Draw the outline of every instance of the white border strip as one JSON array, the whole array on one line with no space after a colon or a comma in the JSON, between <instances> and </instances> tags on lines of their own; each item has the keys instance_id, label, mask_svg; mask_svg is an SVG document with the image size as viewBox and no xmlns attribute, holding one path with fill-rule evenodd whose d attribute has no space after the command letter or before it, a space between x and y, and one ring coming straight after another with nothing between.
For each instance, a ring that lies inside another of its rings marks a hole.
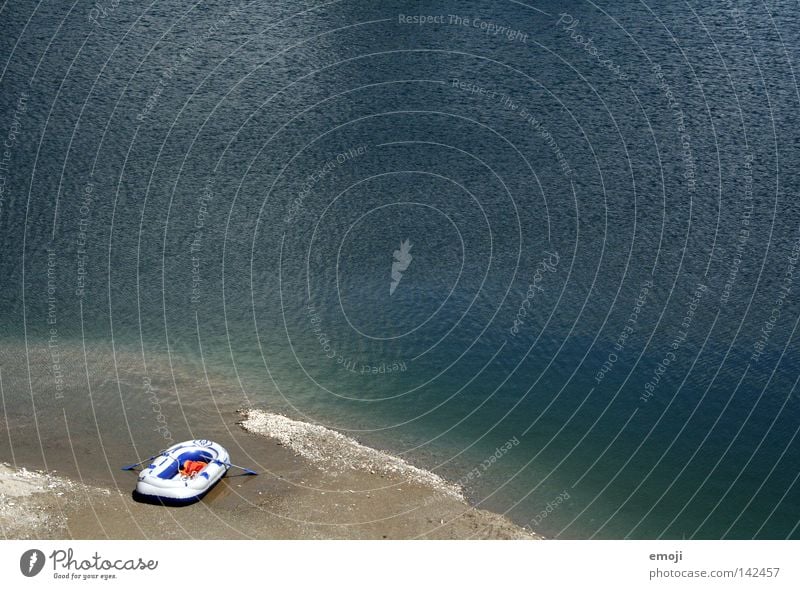
<instances>
[{"instance_id":1,"label":"white border strip","mask_svg":"<svg viewBox=\"0 0 800 589\"><path fill-rule=\"evenodd\" d=\"M798 541L551 541L529 542L495 541L81 541L30 541L0 541L0 573L6 586L21 587L59 586L133 588L178 585L244 587L315 587L357 589L428 587L577 587L579 582L595 587L636 588L665 586L672 587L727 587L794 588L800 586L797 561ZM39 574L29 578L23 575L21 558L32 550L40 550L47 558ZM153 570L100 570L96 568L143 565ZM711 571L736 571L735 576L710 578ZM670 571L670 576L651 578L655 570ZM73 562L65 569L71 549ZM706 570L705 578L696 575ZM85 580L84 575L99 575ZM115 578L102 580L104 574Z\"/></svg>"}]
</instances>

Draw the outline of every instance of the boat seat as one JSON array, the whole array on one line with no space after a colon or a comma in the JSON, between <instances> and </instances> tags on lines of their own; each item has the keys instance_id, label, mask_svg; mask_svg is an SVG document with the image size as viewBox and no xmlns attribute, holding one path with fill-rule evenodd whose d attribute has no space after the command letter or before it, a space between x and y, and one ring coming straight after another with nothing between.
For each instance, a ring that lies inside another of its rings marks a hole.
<instances>
[{"instance_id":1,"label":"boat seat","mask_svg":"<svg viewBox=\"0 0 800 589\"><path fill-rule=\"evenodd\" d=\"M210 463L213 459L213 455L207 451L201 450L190 450L181 453L176 460L174 457L171 464L160 473L157 476L162 479L172 479L179 473L180 467L186 460L200 461Z\"/></svg>"}]
</instances>

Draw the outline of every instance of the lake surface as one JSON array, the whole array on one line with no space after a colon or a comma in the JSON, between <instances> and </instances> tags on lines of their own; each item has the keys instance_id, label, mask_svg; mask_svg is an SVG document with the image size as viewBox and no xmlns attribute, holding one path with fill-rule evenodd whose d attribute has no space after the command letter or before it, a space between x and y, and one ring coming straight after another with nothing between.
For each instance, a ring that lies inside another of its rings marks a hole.
<instances>
[{"instance_id":1,"label":"lake surface","mask_svg":"<svg viewBox=\"0 0 800 589\"><path fill-rule=\"evenodd\" d=\"M800 93L797 86L800 20L794 2L709 2L328 2L99 2L95 5L11 2L2 6L0 158L0 367L7 438L0 459L68 455L91 472L93 444L153 445L168 431L212 432L224 427L214 406L257 406L334 428L464 484L474 501L555 538L800 538L798 343L800 276Z\"/></svg>"}]
</instances>

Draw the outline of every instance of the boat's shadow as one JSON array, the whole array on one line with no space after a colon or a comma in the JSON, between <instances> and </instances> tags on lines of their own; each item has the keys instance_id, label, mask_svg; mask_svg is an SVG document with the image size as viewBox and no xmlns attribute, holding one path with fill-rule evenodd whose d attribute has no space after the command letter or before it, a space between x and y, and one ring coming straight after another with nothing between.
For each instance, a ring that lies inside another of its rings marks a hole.
<instances>
[{"instance_id":1,"label":"boat's shadow","mask_svg":"<svg viewBox=\"0 0 800 589\"><path fill-rule=\"evenodd\" d=\"M198 502L209 492L207 491L201 495L200 495L187 499L174 499L144 495L134 490L131 495L133 500L139 503L171 507L184 507Z\"/></svg>"},{"instance_id":2,"label":"boat's shadow","mask_svg":"<svg viewBox=\"0 0 800 589\"><path fill-rule=\"evenodd\" d=\"M197 503L205 498L213 499L218 499L229 495L232 491L231 487L225 483L225 480L242 477L251 478L246 474L239 474L226 476L200 495L186 499L174 499L141 494L134 489L131 495L134 501L140 503L154 505L172 507L183 507Z\"/></svg>"}]
</instances>

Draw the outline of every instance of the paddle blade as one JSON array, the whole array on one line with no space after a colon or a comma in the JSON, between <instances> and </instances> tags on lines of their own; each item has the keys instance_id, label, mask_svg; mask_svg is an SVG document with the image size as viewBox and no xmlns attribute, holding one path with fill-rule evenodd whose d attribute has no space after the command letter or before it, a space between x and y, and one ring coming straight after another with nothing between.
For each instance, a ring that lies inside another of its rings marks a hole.
<instances>
[{"instance_id":1,"label":"paddle blade","mask_svg":"<svg viewBox=\"0 0 800 589\"><path fill-rule=\"evenodd\" d=\"M231 463L221 463L229 467L231 467L236 468L241 470L245 473L249 475L258 475L258 473L250 469L245 468Z\"/></svg>"},{"instance_id":2,"label":"paddle blade","mask_svg":"<svg viewBox=\"0 0 800 589\"><path fill-rule=\"evenodd\" d=\"M157 454L148 458L137 463L135 463L125 466L121 467L121 470L125 471L129 470L133 470L138 466L139 466L155 458L156 458Z\"/></svg>"}]
</instances>

